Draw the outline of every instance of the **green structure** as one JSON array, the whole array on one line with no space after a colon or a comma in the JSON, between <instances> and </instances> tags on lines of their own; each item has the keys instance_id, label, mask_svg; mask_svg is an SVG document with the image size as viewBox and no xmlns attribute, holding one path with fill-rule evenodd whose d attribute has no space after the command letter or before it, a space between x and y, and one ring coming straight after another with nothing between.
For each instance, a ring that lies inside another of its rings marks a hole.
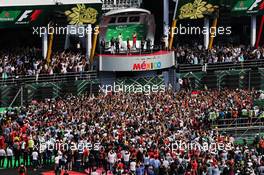
<instances>
[{"instance_id":1,"label":"green structure","mask_svg":"<svg viewBox=\"0 0 264 175\"><path fill-rule=\"evenodd\" d=\"M260 89L264 90L264 71L263 67L258 69L260 70L256 71L250 69L230 70L222 70L216 71L212 73L200 72L194 72L182 73L178 74L178 77L189 80L191 89L195 89L200 90L206 88L220 89L225 88L230 88L251 89Z\"/></svg>"},{"instance_id":2,"label":"green structure","mask_svg":"<svg viewBox=\"0 0 264 175\"><path fill-rule=\"evenodd\" d=\"M141 40L141 39L146 37L146 34L147 30L145 25L143 24L126 24L124 25L109 25L107 29L106 37L106 41L110 41L112 38L113 37L114 39L118 38L118 36L121 32L123 40L124 41L126 41L128 39L131 41L133 39L132 37L135 32L137 35L137 40Z\"/></svg>"},{"instance_id":3,"label":"green structure","mask_svg":"<svg viewBox=\"0 0 264 175\"><path fill-rule=\"evenodd\" d=\"M87 94L98 93L99 89L99 83L100 83L99 79L92 79L88 80L81 80L71 81L53 82L31 83L23 85L16 85L0 86L0 92L1 90L0 99L1 102L0 107L7 107L11 106L11 107L23 105L31 103L34 100L55 99L59 97L64 97L68 95L74 95L78 96L83 94ZM5 110L5 108L1 108L0 113Z\"/></svg>"}]
</instances>

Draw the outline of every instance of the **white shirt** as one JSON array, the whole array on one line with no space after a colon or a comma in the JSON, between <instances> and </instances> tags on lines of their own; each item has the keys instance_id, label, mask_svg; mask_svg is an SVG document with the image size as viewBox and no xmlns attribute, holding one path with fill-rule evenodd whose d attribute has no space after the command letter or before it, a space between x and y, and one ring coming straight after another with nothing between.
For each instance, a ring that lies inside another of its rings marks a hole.
<instances>
[{"instance_id":1,"label":"white shirt","mask_svg":"<svg viewBox=\"0 0 264 175\"><path fill-rule=\"evenodd\" d=\"M95 172L91 172L91 175L99 175L99 173Z\"/></svg>"},{"instance_id":2,"label":"white shirt","mask_svg":"<svg viewBox=\"0 0 264 175\"><path fill-rule=\"evenodd\" d=\"M59 164L60 159L61 157L60 156L56 156L55 159L55 164Z\"/></svg>"},{"instance_id":3,"label":"white shirt","mask_svg":"<svg viewBox=\"0 0 264 175\"><path fill-rule=\"evenodd\" d=\"M9 156L13 156L13 150L12 150L9 148L8 147L6 152L8 157Z\"/></svg>"},{"instance_id":4,"label":"white shirt","mask_svg":"<svg viewBox=\"0 0 264 175\"><path fill-rule=\"evenodd\" d=\"M21 145L21 149L24 150L26 145L25 141L23 141Z\"/></svg>"},{"instance_id":5,"label":"white shirt","mask_svg":"<svg viewBox=\"0 0 264 175\"><path fill-rule=\"evenodd\" d=\"M115 163L116 161L116 153L113 153L109 152L108 155L108 162L111 163Z\"/></svg>"},{"instance_id":6,"label":"white shirt","mask_svg":"<svg viewBox=\"0 0 264 175\"><path fill-rule=\"evenodd\" d=\"M132 171L136 171L136 161L135 163L134 161L130 163L130 170Z\"/></svg>"},{"instance_id":7,"label":"white shirt","mask_svg":"<svg viewBox=\"0 0 264 175\"><path fill-rule=\"evenodd\" d=\"M6 153L4 149L0 149L0 156L6 156Z\"/></svg>"},{"instance_id":8,"label":"white shirt","mask_svg":"<svg viewBox=\"0 0 264 175\"><path fill-rule=\"evenodd\" d=\"M163 162L163 166L166 168L169 168L169 161L168 160L164 160Z\"/></svg>"},{"instance_id":9,"label":"white shirt","mask_svg":"<svg viewBox=\"0 0 264 175\"><path fill-rule=\"evenodd\" d=\"M129 162L130 157L130 153L126 154L125 152L124 156L124 160L125 162Z\"/></svg>"},{"instance_id":10,"label":"white shirt","mask_svg":"<svg viewBox=\"0 0 264 175\"><path fill-rule=\"evenodd\" d=\"M38 160L38 154L35 150L32 154L33 161L34 160Z\"/></svg>"}]
</instances>

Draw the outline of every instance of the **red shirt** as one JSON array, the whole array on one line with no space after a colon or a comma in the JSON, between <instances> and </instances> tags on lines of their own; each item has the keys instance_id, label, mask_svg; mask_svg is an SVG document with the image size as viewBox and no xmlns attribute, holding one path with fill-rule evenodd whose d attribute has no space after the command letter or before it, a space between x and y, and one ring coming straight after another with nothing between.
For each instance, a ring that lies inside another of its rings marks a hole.
<instances>
[{"instance_id":1,"label":"red shirt","mask_svg":"<svg viewBox=\"0 0 264 175\"><path fill-rule=\"evenodd\" d=\"M119 151L117 154L117 158L120 159L122 158L122 155Z\"/></svg>"},{"instance_id":2,"label":"red shirt","mask_svg":"<svg viewBox=\"0 0 264 175\"><path fill-rule=\"evenodd\" d=\"M25 133L27 130L27 126L23 126L21 129L21 133Z\"/></svg>"},{"instance_id":3,"label":"red shirt","mask_svg":"<svg viewBox=\"0 0 264 175\"><path fill-rule=\"evenodd\" d=\"M89 153L88 149L84 149L83 155L86 157L88 157Z\"/></svg>"},{"instance_id":4,"label":"red shirt","mask_svg":"<svg viewBox=\"0 0 264 175\"><path fill-rule=\"evenodd\" d=\"M150 151L149 153L149 157L152 158L154 157L154 152Z\"/></svg>"},{"instance_id":5,"label":"red shirt","mask_svg":"<svg viewBox=\"0 0 264 175\"><path fill-rule=\"evenodd\" d=\"M198 164L196 160L192 161L192 168L193 170L197 170L198 168Z\"/></svg>"},{"instance_id":6,"label":"red shirt","mask_svg":"<svg viewBox=\"0 0 264 175\"><path fill-rule=\"evenodd\" d=\"M133 35L133 43L136 43L137 37L136 35Z\"/></svg>"},{"instance_id":7,"label":"red shirt","mask_svg":"<svg viewBox=\"0 0 264 175\"><path fill-rule=\"evenodd\" d=\"M118 162L117 169L124 169L124 164L120 162L119 164Z\"/></svg>"},{"instance_id":8,"label":"red shirt","mask_svg":"<svg viewBox=\"0 0 264 175\"><path fill-rule=\"evenodd\" d=\"M4 145L5 143L5 140L3 136L0 136L0 147L1 149Z\"/></svg>"}]
</instances>

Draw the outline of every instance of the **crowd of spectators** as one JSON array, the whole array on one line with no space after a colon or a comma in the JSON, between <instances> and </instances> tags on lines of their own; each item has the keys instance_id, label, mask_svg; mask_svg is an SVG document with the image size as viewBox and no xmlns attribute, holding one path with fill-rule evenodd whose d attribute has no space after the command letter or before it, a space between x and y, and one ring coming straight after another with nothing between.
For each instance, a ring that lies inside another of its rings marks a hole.
<instances>
[{"instance_id":1,"label":"crowd of spectators","mask_svg":"<svg viewBox=\"0 0 264 175\"><path fill-rule=\"evenodd\" d=\"M0 75L2 75L2 79L24 75L32 75L37 76L40 74L47 74L51 75L61 73L63 74L71 72L80 72L89 70L89 65L86 60L85 55L79 53L67 51L61 52L54 52L51 57L51 61L47 63L47 60L43 58L41 54L41 50L34 48L14 48L16 49L4 50L0 50ZM175 50L176 58L178 63L187 64L201 64L210 63L233 62L242 62L246 60L264 59L264 48L255 49L250 47L242 46L224 46L222 47L218 46L210 50L205 49L202 45L195 44L194 46L181 46L174 49Z\"/></svg>"},{"instance_id":2,"label":"crowd of spectators","mask_svg":"<svg viewBox=\"0 0 264 175\"><path fill-rule=\"evenodd\" d=\"M14 48L16 49L4 50L0 50L0 75L2 75L2 79L6 79L10 77L18 77L22 75L26 75L30 76L32 75L36 76L42 74L46 74L50 75L57 74L63 74L73 72L81 72L87 70L89 70L89 66L84 55L77 53L67 51L63 52L54 52L51 57L50 62L47 61L47 59L43 59L42 55L41 50L34 48Z\"/></svg>"},{"instance_id":3,"label":"crowd of spectators","mask_svg":"<svg viewBox=\"0 0 264 175\"><path fill-rule=\"evenodd\" d=\"M256 111L252 102L264 95L254 90L225 90L219 91L215 90L195 91L183 90L179 92L166 91L148 94L138 93L134 94L116 93L100 94L96 96L83 95L79 97L71 96L67 98L33 102L28 106L11 110L1 115L0 160L0 166L3 166L3 160L7 160L9 167L16 167L23 163L26 167L32 165L36 169L40 166L55 165L56 174L62 169L73 170L85 170L97 174L94 170L100 167L105 175L107 171L114 174L157 175L241 175L264 174L264 139L260 136L256 136L254 143L241 146L235 144L235 139L232 135L215 130L211 124L212 117L210 112L215 112L216 117L235 118L240 116L243 110L254 110L254 116L260 116L264 110L260 107ZM13 157L15 161L11 162Z\"/></svg>"},{"instance_id":4,"label":"crowd of spectators","mask_svg":"<svg viewBox=\"0 0 264 175\"><path fill-rule=\"evenodd\" d=\"M261 47L257 49L254 48L241 45L242 46L217 46L210 50L205 49L202 45L194 44L194 46L184 46L178 47L175 49L177 62L179 63L190 64L196 64L215 63L219 63L238 62L242 62L248 60L264 59L264 48L262 47Z\"/></svg>"}]
</instances>

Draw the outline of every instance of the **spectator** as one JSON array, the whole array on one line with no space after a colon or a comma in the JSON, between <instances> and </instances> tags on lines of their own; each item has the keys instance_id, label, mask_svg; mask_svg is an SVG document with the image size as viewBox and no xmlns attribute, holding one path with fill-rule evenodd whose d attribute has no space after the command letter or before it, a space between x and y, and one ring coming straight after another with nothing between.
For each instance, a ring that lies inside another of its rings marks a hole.
<instances>
[{"instance_id":1,"label":"spectator","mask_svg":"<svg viewBox=\"0 0 264 175\"><path fill-rule=\"evenodd\" d=\"M135 160L132 160L130 163L130 172L133 174L137 173L136 172L136 164Z\"/></svg>"},{"instance_id":2,"label":"spectator","mask_svg":"<svg viewBox=\"0 0 264 175\"><path fill-rule=\"evenodd\" d=\"M34 150L32 153L32 161L34 162L32 162L34 169L34 171L36 171L38 166L38 161L39 155L37 151L38 150Z\"/></svg>"},{"instance_id":3,"label":"spectator","mask_svg":"<svg viewBox=\"0 0 264 175\"><path fill-rule=\"evenodd\" d=\"M21 175L26 175L27 174L27 170L25 166L22 164L21 164L18 169L18 174Z\"/></svg>"},{"instance_id":4,"label":"spectator","mask_svg":"<svg viewBox=\"0 0 264 175\"><path fill-rule=\"evenodd\" d=\"M13 167L12 164L13 154L13 150L9 147L8 146L6 150L7 160L7 168L12 168Z\"/></svg>"},{"instance_id":5,"label":"spectator","mask_svg":"<svg viewBox=\"0 0 264 175\"><path fill-rule=\"evenodd\" d=\"M0 168L3 168L4 167L5 157L6 159L6 154L5 149L1 148L0 149Z\"/></svg>"},{"instance_id":6,"label":"spectator","mask_svg":"<svg viewBox=\"0 0 264 175\"><path fill-rule=\"evenodd\" d=\"M93 173L93 168L103 168L106 173L109 168L112 173L133 173L141 175L144 173L156 175L160 174L207 174L234 173L238 171L242 174L260 172L263 165L262 156L263 150L260 146L263 140L258 134L255 139L253 145L244 141L245 147L237 146L235 137L225 133L221 133L212 126L211 119L215 122L225 119L234 120L233 111L237 111L236 117L248 121L249 117L242 117L243 112L250 110L254 111L255 118L262 114L264 108L254 106L254 100L259 99L260 93L255 90L235 90L223 89L222 91L214 90L193 91L183 90L177 93L169 90L148 95L141 93L129 94L123 93L99 94L95 97L86 96L71 96L65 99L48 100L30 104L26 107L9 110L2 115L1 126L3 133L0 139L0 144L6 146L7 161L8 167L13 167L12 159L16 149L21 151L17 159L30 156L34 167L41 166L54 157L56 175L60 173L61 168L69 170L73 169L80 170L89 168ZM193 149L187 144L207 144L208 148L212 144L224 144L226 150L210 149ZM93 149L74 149L70 150L59 145L93 145ZM35 146L41 143L46 145L51 144L57 145L52 151L46 148L39 150ZM187 146L173 150L168 146L179 141L188 145Z\"/></svg>"},{"instance_id":7,"label":"spectator","mask_svg":"<svg viewBox=\"0 0 264 175\"><path fill-rule=\"evenodd\" d=\"M108 161L109 165L109 169L112 173L114 170L114 164L115 164L117 160L117 156L115 152L112 150L108 153Z\"/></svg>"}]
</instances>

